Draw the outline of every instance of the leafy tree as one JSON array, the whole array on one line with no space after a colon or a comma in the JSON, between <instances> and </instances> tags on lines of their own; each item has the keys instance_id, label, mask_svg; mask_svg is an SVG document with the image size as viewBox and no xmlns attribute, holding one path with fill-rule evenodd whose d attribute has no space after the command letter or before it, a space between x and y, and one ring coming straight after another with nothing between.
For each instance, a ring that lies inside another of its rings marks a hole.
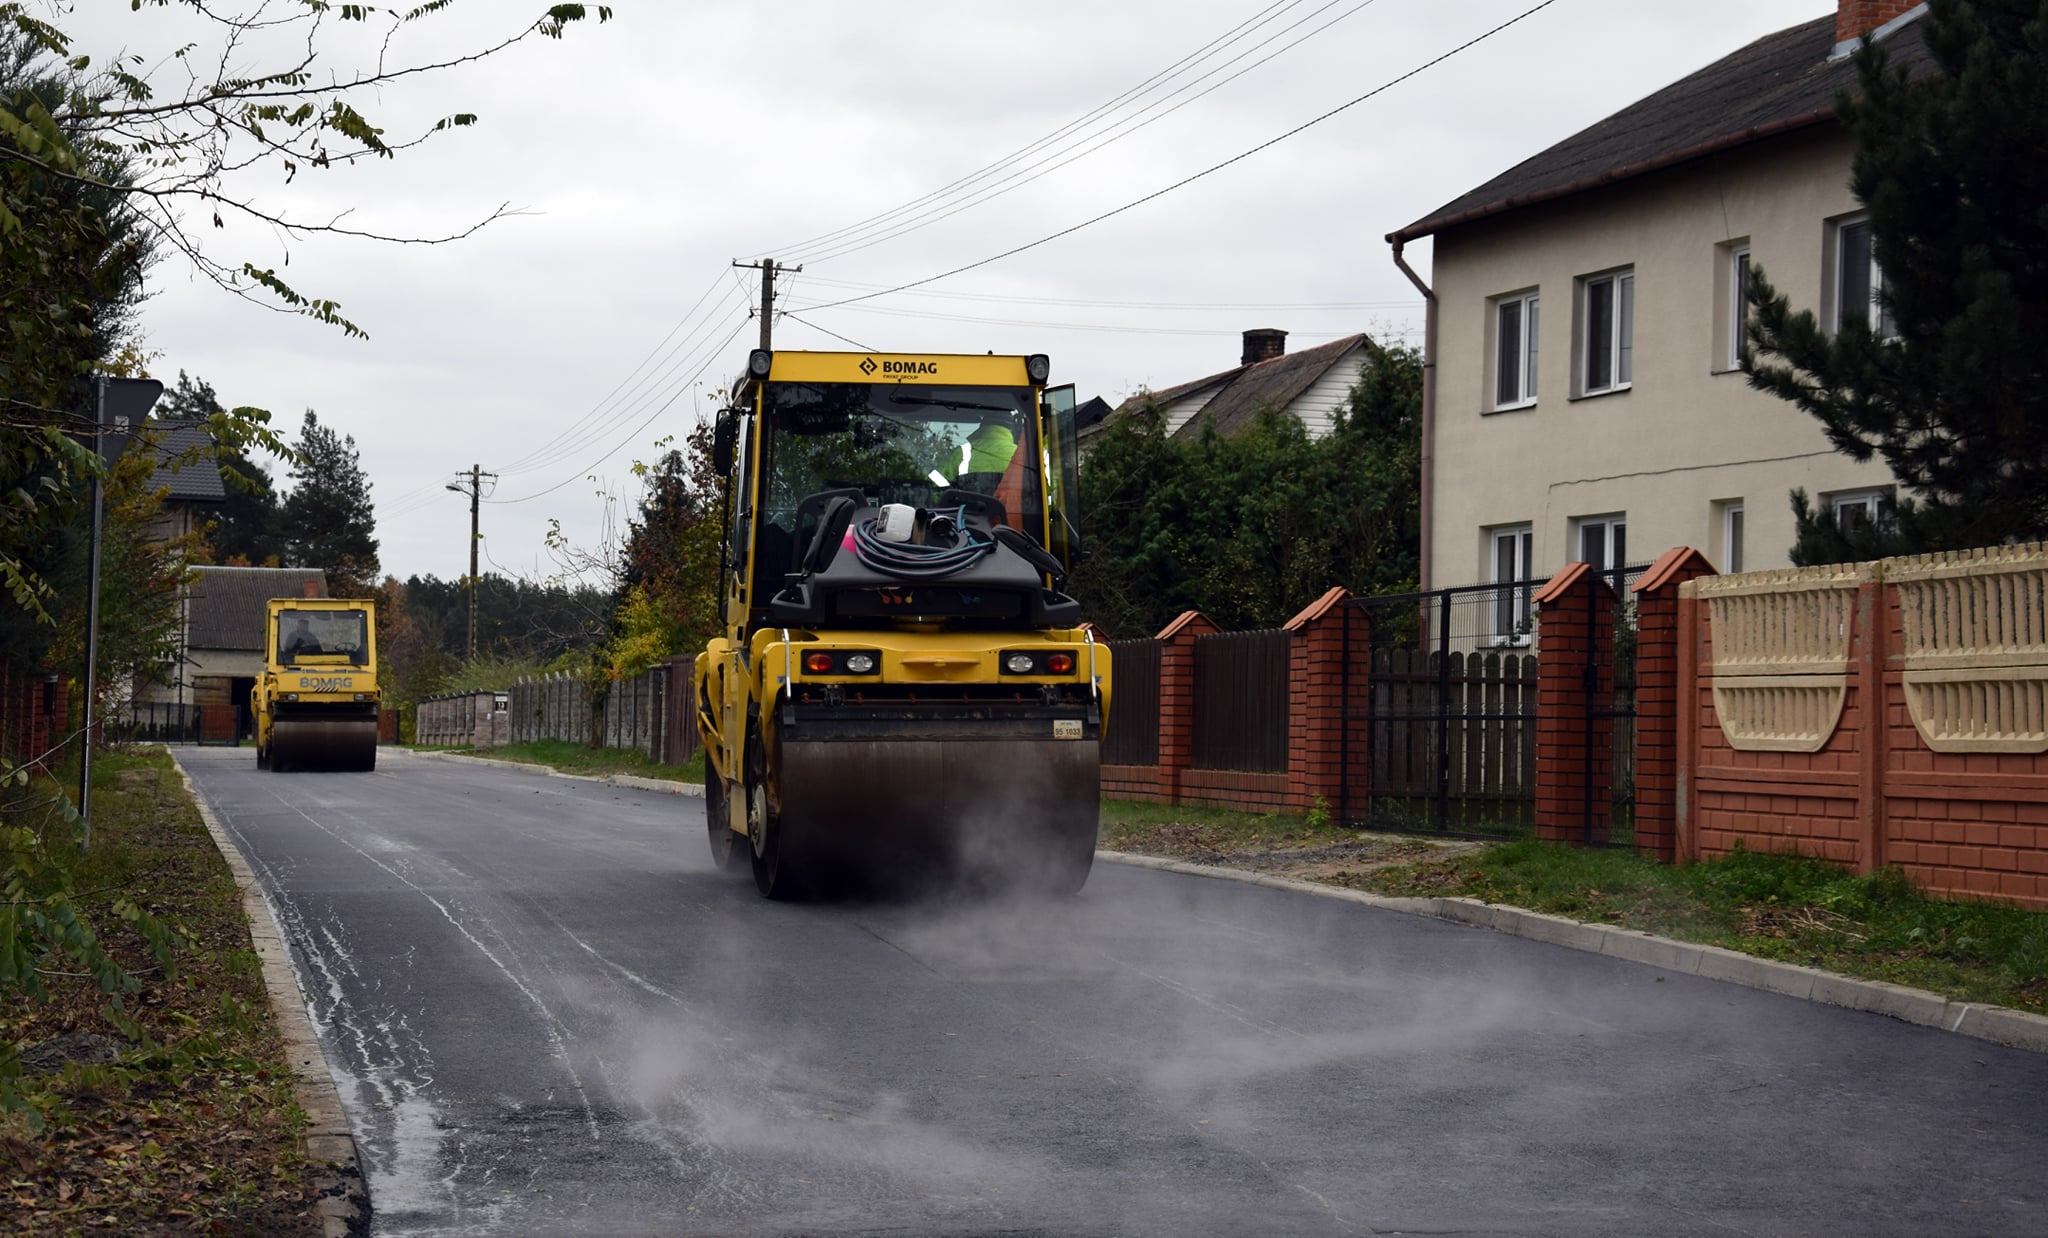
<instances>
[{"instance_id":1,"label":"leafy tree","mask_svg":"<svg viewBox=\"0 0 2048 1238\"><path fill-rule=\"evenodd\" d=\"M224 482L225 498L213 518L205 539L213 561L230 565L264 566L279 563L285 551L279 534L280 504L268 469L253 460L245 449L218 449L218 465ZM204 422L226 414L212 385L180 370L175 384L167 388L155 407L157 418L166 421Z\"/></svg>"},{"instance_id":2,"label":"leafy tree","mask_svg":"<svg viewBox=\"0 0 2048 1238\"><path fill-rule=\"evenodd\" d=\"M337 596L366 596L379 570L370 482L362 470L354 440L320 423L314 410L307 409L294 453L296 462L289 474L296 483L281 505L280 531L286 565L326 569L330 592Z\"/></svg>"},{"instance_id":3,"label":"leafy tree","mask_svg":"<svg viewBox=\"0 0 2048 1238\"><path fill-rule=\"evenodd\" d=\"M637 518L630 522L622 562L620 599L612 617L612 661L615 675L627 678L668 657L700 649L720 628L721 483L711 462L711 428L705 424L689 435L683 450L670 450L654 466L635 465L646 486Z\"/></svg>"},{"instance_id":4,"label":"leafy tree","mask_svg":"<svg viewBox=\"0 0 2048 1238\"><path fill-rule=\"evenodd\" d=\"M1876 42L1856 52L1860 97L1838 97L1837 112L1856 141L1850 186L1868 209L1875 256L1884 277L1879 302L1887 325L1845 306L1839 331L1828 333L1811 310L1795 311L1758 268L1750 280L1750 382L1815 416L1836 449L1860 461L1881 458L1910 494L1877 529L1848 536L1795 495L1800 535L1791 557L1802 563L1993 544L2048 535L2048 267L2048 162L2037 155L2048 146L2048 0L1934 0L1922 23L1935 68L1914 78Z\"/></svg>"},{"instance_id":5,"label":"leafy tree","mask_svg":"<svg viewBox=\"0 0 2048 1238\"><path fill-rule=\"evenodd\" d=\"M1270 409L1233 436L1207 431L1190 440L1167 437L1161 410L1145 404L1111 423L1088 448L1079 473L1089 558L1075 573L1073 587L1091 620L1125 637L1157 631L1184 609L1200 609L1226 628L1276 627L1335 583L1368 593L1412 585L1418 567L1420 358L1411 348L1373 349L1329 434L1312 441L1296 419Z\"/></svg>"}]
</instances>

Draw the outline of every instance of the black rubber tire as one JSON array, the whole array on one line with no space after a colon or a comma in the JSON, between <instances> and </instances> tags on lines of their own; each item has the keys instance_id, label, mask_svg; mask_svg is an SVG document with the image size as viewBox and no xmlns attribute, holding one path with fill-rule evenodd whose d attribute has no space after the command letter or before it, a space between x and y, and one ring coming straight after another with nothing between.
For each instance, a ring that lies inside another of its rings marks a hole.
<instances>
[{"instance_id":1,"label":"black rubber tire","mask_svg":"<svg viewBox=\"0 0 2048 1238\"><path fill-rule=\"evenodd\" d=\"M802 898L803 890L798 866L786 845L785 832L772 813L762 811L759 821L749 817L749 859L757 890L765 898L787 901ZM746 746L745 778L743 787L750 800L765 785L767 777L766 752L757 730L750 728Z\"/></svg>"},{"instance_id":2,"label":"black rubber tire","mask_svg":"<svg viewBox=\"0 0 2048 1238\"><path fill-rule=\"evenodd\" d=\"M749 846L731 828L731 802L724 780L711 765L707 753L705 773L705 809L708 839L715 869L722 871L736 871L749 859Z\"/></svg>"}]
</instances>

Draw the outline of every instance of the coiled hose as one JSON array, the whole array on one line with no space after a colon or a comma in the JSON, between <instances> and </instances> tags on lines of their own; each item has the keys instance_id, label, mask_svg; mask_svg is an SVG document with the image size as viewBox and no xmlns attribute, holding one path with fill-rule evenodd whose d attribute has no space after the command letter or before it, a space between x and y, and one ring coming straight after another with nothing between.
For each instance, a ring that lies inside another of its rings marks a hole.
<instances>
[{"instance_id":1,"label":"coiled hose","mask_svg":"<svg viewBox=\"0 0 2048 1238\"><path fill-rule=\"evenodd\" d=\"M937 546L885 541L875 531L876 520L872 518L857 522L852 529L853 548L859 561L874 571L902 579L925 580L939 579L965 570L993 551L995 544L990 537L967 526L964 507L933 514L948 517L960 534L952 546Z\"/></svg>"}]
</instances>

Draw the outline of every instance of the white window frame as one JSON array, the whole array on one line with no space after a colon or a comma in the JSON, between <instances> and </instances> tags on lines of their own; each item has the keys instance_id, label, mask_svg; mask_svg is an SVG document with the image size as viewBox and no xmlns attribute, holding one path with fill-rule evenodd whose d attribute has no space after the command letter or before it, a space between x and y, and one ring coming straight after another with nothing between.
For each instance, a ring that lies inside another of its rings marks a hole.
<instances>
[{"instance_id":1,"label":"white window frame","mask_svg":"<svg viewBox=\"0 0 2048 1238\"><path fill-rule=\"evenodd\" d=\"M1887 486L1862 490L1840 492L1824 496L1830 518L1837 529L1845 533L1851 532L1843 526L1845 512L1863 510L1866 527L1873 526L1882 518L1884 511L1893 502L1893 490Z\"/></svg>"},{"instance_id":2,"label":"white window frame","mask_svg":"<svg viewBox=\"0 0 2048 1238\"><path fill-rule=\"evenodd\" d=\"M1727 354L1724 359L1728 370L1744 369L1743 348L1749 314L1746 301L1746 288L1751 265L1751 247L1747 242L1729 247L1727 258L1727 274L1729 282L1729 295L1725 321L1728 332Z\"/></svg>"},{"instance_id":3,"label":"white window frame","mask_svg":"<svg viewBox=\"0 0 2048 1238\"><path fill-rule=\"evenodd\" d=\"M1490 366L1491 392L1490 408L1494 411L1507 411L1532 407L1537 403L1540 349L1540 294L1533 290L1493 298L1489 312L1492 318L1494 348ZM1516 398L1502 400L1503 357L1514 356L1519 369ZM1517 325L1511 353L1504 322L1509 307L1517 307Z\"/></svg>"},{"instance_id":4,"label":"white window frame","mask_svg":"<svg viewBox=\"0 0 2048 1238\"><path fill-rule=\"evenodd\" d=\"M1721 503L1720 524L1723 571L1725 575L1743 572L1745 521L1744 516L1745 510L1743 502L1738 500Z\"/></svg>"},{"instance_id":5,"label":"white window frame","mask_svg":"<svg viewBox=\"0 0 2048 1238\"><path fill-rule=\"evenodd\" d=\"M1576 308L1575 357L1580 396L1592 396L1627 390L1632 387L1633 313L1635 297L1635 274L1632 266L1580 277L1576 283ZM1596 333L1592 314L1595 291L1604 286L1611 288L1611 312L1605 331ZM1594 385L1594 347L1605 344L1609 371L1604 384Z\"/></svg>"},{"instance_id":6,"label":"white window frame","mask_svg":"<svg viewBox=\"0 0 2048 1238\"><path fill-rule=\"evenodd\" d=\"M1850 304L1844 280L1857 263L1851 261L1849 250L1853 234L1860 228L1865 236L1868 286L1867 304L1862 307L1867 321L1883 340L1895 337L1896 331L1888 310L1883 304L1884 274L1878 263L1868 215L1858 214L1835 219L1830 229L1830 280L1829 295L1831 332L1840 332L1845 310L1852 311L1859 307Z\"/></svg>"},{"instance_id":7,"label":"white window frame","mask_svg":"<svg viewBox=\"0 0 2048 1238\"><path fill-rule=\"evenodd\" d=\"M1488 531L1489 571L1494 584L1530 581L1533 575L1533 525L1523 525L1493 527ZM1489 635L1493 645L1522 647L1531 644L1533 625L1533 584L1524 583L1517 587L1495 590ZM1503 575L1503 550L1506 554L1506 571Z\"/></svg>"},{"instance_id":8,"label":"white window frame","mask_svg":"<svg viewBox=\"0 0 2048 1238\"><path fill-rule=\"evenodd\" d=\"M1598 572L1606 573L1625 566L1627 517L1625 513L1610 513L1576 518L1573 522L1573 546L1577 551L1579 560L1591 563ZM1598 529L1600 561L1596 562L1585 554L1587 535Z\"/></svg>"}]
</instances>

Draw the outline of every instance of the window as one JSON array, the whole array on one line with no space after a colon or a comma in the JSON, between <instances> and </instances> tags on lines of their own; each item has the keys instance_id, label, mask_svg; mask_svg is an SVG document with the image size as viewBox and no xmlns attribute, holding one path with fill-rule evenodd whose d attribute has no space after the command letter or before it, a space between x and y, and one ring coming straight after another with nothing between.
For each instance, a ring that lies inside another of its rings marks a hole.
<instances>
[{"instance_id":1,"label":"window","mask_svg":"<svg viewBox=\"0 0 2048 1238\"><path fill-rule=\"evenodd\" d=\"M1495 303L1496 369L1493 407L1497 410L1524 407L1534 404L1537 397L1538 347L1540 318L1540 300L1535 292L1499 298Z\"/></svg>"},{"instance_id":2,"label":"window","mask_svg":"<svg viewBox=\"0 0 2048 1238\"><path fill-rule=\"evenodd\" d=\"M1749 314L1746 298L1746 291L1751 271L1751 251L1747 244L1731 246L1728 252L1728 268L1729 290L1726 324L1728 344L1725 360L1726 370L1744 369L1743 352L1745 332ZM1739 505L1734 509L1739 513Z\"/></svg>"},{"instance_id":3,"label":"window","mask_svg":"<svg viewBox=\"0 0 2048 1238\"><path fill-rule=\"evenodd\" d=\"M1580 392L1583 396L1624 389L1632 383L1634 279L1630 270L1583 278L1580 282L1580 315L1581 335L1579 355Z\"/></svg>"},{"instance_id":4,"label":"window","mask_svg":"<svg viewBox=\"0 0 2048 1238\"><path fill-rule=\"evenodd\" d=\"M1838 331L1850 319L1859 319L1872 325L1879 338L1888 338L1896 334L1889 310L1882 303L1884 280L1876 261L1868 218L1853 217L1836 224L1833 259L1834 277L1832 290L1834 329Z\"/></svg>"},{"instance_id":5,"label":"window","mask_svg":"<svg viewBox=\"0 0 2048 1238\"><path fill-rule=\"evenodd\" d=\"M1729 574L1744 572L1744 507L1740 501L1730 501L1721 505L1721 537L1723 572Z\"/></svg>"},{"instance_id":6,"label":"window","mask_svg":"<svg viewBox=\"0 0 2048 1238\"><path fill-rule=\"evenodd\" d=\"M1839 530L1846 534L1875 526L1889 520L1892 508L1892 495L1890 489L1875 489L1864 491L1846 492L1825 496L1829 509Z\"/></svg>"},{"instance_id":7,"label":"window","mask_svg":"<svg viewBox=\"0 0 2048 1238\"><path fill-rule=\"evenodd\" d=\"M1525 525L1494 529L1491 533L1492 578L1495 583L1516 586L1495 590L1492 636L1497 644L1527 644L1529 640L1532 588L1529 582L1532 572L1532 528Z\"/></svg>"},{"instance_id":8,"label":"window","mask_svg":"<svg viewBox=\"0 0 2048 1238\"><path fill-rule=\"evenodd\" d=\"M1626 565L1626 524L1624 515L1597 516L1578 519L1579 559L1587 563L1596 571L1606 572Z\"/></svg>"}]
</instances>

